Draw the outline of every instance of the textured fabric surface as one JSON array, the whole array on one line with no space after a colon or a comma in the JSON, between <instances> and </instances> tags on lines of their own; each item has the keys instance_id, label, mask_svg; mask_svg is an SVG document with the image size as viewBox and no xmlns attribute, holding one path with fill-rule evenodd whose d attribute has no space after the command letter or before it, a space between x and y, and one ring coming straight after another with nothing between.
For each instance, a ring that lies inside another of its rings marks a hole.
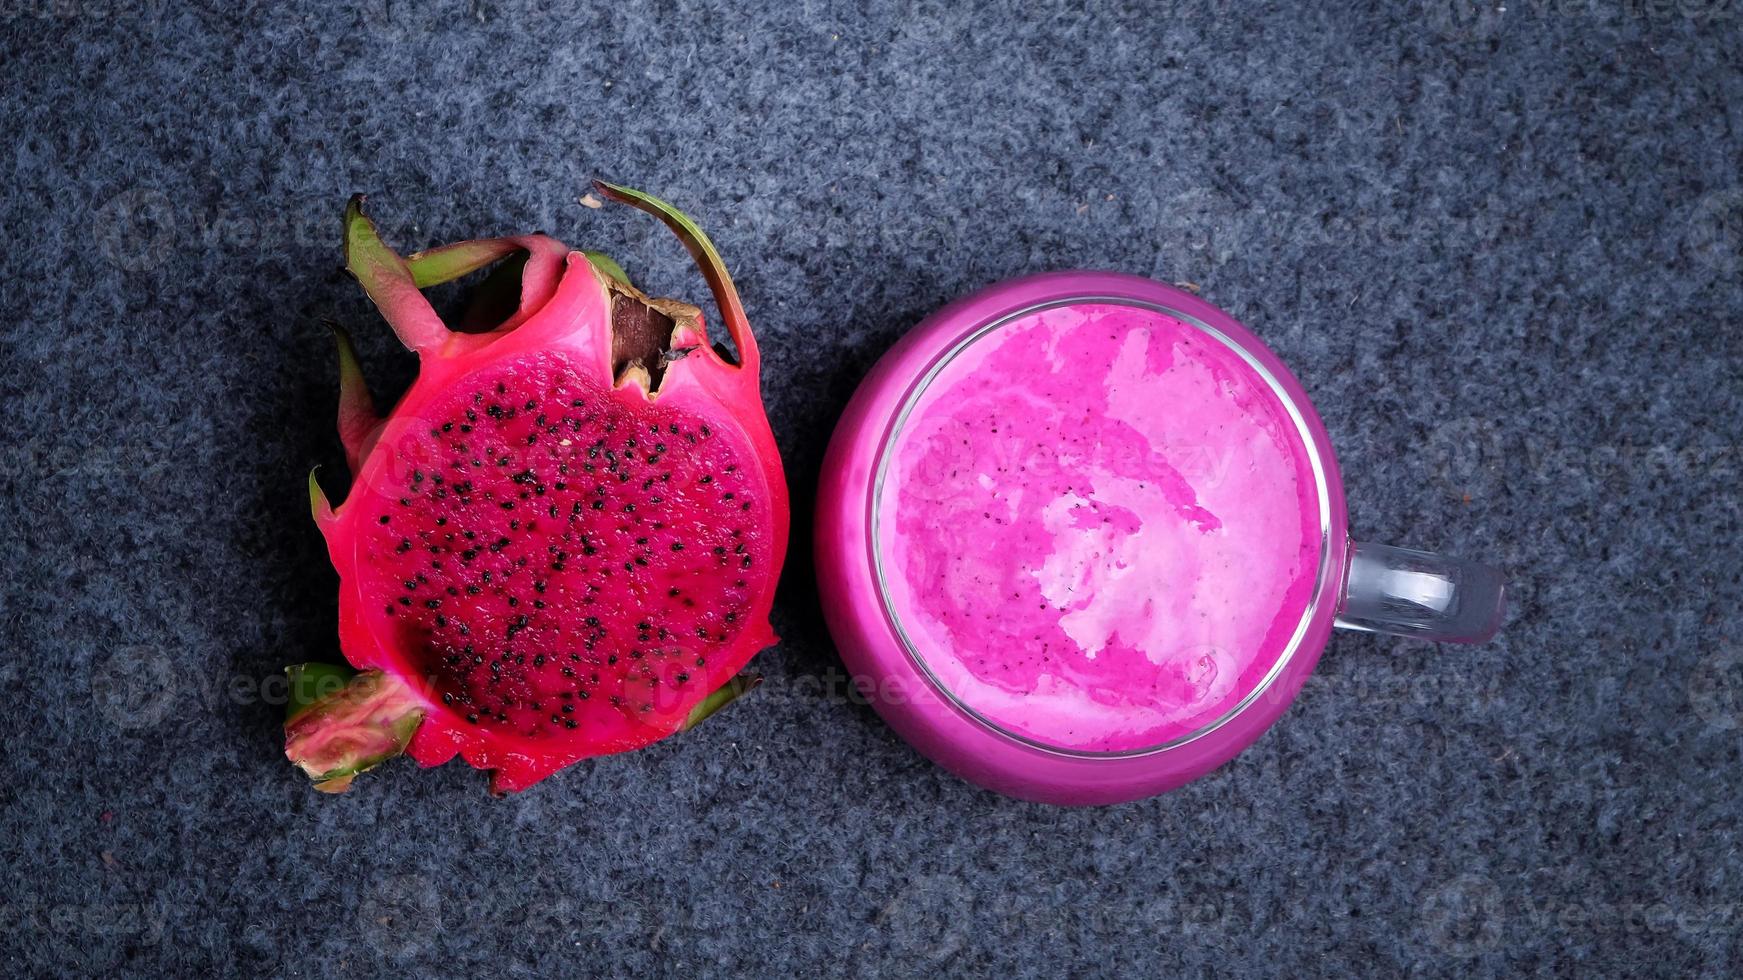
<instances>
[{"instance_id":1,"label":"textured fabric surface","mask_svg":"<svg viewBox=\"0 0 1743 980\"><path fill-rule=\"evenodd\" d=\"M0 5L5 248L0 389L11 434L0 446L5 563L0 668L0 971L323 975L782 974L1501 974L1523 969L1675 976L1724 973L1743 957L1742 642L1739 501L1743 399L1743 11L1736 0L1062 3L627 2L581 9L524 0L275 4L15 0ZM1364 538L1492 558L1514 574L1511 621L1496 643L1464 649L1340 634L1297 703L1249 752L1193 786L1144 803L1076 811L1015 802L972 788L919 757L847 690L812 587L807 506L832 422L866 369L909 325L951 297L1015 273L1098 266L1193 283L1271 343L1306 383L1339 447L1355 529ZM657 191L695 214L732 264L766 352L766 391L799 512L762 689L685 738L577 767L513 799L490 800L476 771L392 763L338 799L317 795L282 760L273 678L284 663L335 655L335 579L306 513L309 466L341 467L329 318L352 326L378 394L405 385L414 366L338 266L338 213L347 194L366 190L390 240L405 248L536 228L612 253L654 291L700 297L705 288L667 233L644 215L578 204L592 174Z\"/></svg>"}]
</instances>

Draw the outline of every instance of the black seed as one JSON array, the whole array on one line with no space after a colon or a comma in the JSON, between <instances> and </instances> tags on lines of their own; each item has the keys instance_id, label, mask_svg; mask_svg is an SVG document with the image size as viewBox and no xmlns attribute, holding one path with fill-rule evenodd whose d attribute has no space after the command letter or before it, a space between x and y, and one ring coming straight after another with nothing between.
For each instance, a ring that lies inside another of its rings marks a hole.
<instances>
[{"instance_id":1,"label":"black seed","mask_svg":"<svg viewBox=\"0 0 1743 980\"><path fill-rule=\"evenodd\" d=\"M389 523L390 519L389 515L384 514L380 516L379 521L380 524L385 525Z\"/></svg>"}]
</instances>

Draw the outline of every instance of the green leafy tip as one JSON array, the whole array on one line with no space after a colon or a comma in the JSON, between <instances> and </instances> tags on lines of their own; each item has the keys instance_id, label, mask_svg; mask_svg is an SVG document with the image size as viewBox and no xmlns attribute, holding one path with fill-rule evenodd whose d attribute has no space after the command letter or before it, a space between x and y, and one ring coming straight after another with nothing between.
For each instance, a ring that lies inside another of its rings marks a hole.
<instances>
[{"instance_id":1,"label":"green leafy tip","mask_svg":"<svg viewBox=\"0 0 1743 980\"><path fill-rule=\"evenodd\" d=\"M699 226L683 212L660 198L626 187L595 180L594 189L609 199L635 207L658 218L674 232L692 256L710 287L728 333L739 352L740 362L752 377L756 377L759 358L757 346L735 286L716 248Z\"/></svg>"},{"instance_id":2,"label":"green leafy tip","mask_svg":"<svg viewBox=\"0 0 1743 980\"><path fill-rule=\"evenodd\" d=\"M630 285L630 281L627 275L618 263L608 255L597 251L584 251L583 253L589 261L602 273L614 280L624 285Z\"/></svg>"},{"instance_id":3,"label":"green leafy tip","mask_svg":"<svg viewBox=\"0 0 1743 980\"><path fill-rule=\"evenodd\" d=\"M347 666L322 663L304 663L287 667L288 693L286 708L286 720L290 721L314 703L343 689L357 672Z\"/></svg>"},{"instance_id":4,"label":"green leafy tip","mask_svg":"<svg viewBox=\"0 0 1743 980\"><path fill-rule=\"evenodd\" d=\"M321 521L332 511L318 480L318 472L320 467L316 466L309 471L308 482L308 488L312 515L317 522Z\"/></svg>"},{"instance_id":5,"label":"green leafy tip","mask_svg":"<svg viewBox=\"0 0 1743 980\"><path fill-rule=\"evenodd\" d=\"M739 674L711 693L693 709L679 731L689 731L706 719L760 684L763 680L759 674Z\"/></svg>"},{"instance_id":6,"label":"green leafy tip","mask_svg":"<svg viewBox=\"0 0 1743 980\"><path fill-rule=\"evenodd\" d=\"M453 281L508 257L523 249L514 239L504 238L465 241L416 253L404 259L418 288L427 288Z\"/></svg>"}]
</instances>

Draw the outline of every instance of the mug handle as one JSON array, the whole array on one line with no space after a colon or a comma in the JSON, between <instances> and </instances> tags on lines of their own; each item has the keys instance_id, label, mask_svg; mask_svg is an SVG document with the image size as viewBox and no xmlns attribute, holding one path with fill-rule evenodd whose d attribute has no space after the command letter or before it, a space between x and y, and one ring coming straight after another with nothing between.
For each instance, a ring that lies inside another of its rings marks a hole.
<instances>
[{"instance_id":1,"label":"mug handle","mask_svg":"<svg viewBox=\"0 0 1743 980\"><path fill-rule=\"evenodd\" d=\"M1438 642L1481 643L1493 638L1505 614L1505 582L1500 570L1485 564L1455 559L1427 552L1356 541L1350 541L1344 590L1335 624L1339 628L1420 638Z\"/></svg>"}]
</instances>

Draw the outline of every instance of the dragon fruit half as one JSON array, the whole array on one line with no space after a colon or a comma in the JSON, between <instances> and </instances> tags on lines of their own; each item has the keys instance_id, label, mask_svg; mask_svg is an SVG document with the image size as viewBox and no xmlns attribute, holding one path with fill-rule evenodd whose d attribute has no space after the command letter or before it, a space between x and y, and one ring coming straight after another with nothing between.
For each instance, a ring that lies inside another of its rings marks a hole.
<instances>
[{"instance_id":1,"label":"dragon fruit half","mask_svg":"<svg viewBox=\"0 0 1743 980\"><path fill-rule=\"evenodd\" d=\"M355 775L404 750L426 767L460 755L475 768L492 770L492 792L518 791L586 757L641 748L692 724L749 686L738 673L755 653L777 641L768 618L787 543L789 510L781 463L760 399L758 349L734 287L711 243L688 218L659 199L624 188L596 183L601 194L657 215L677 233L701 267L738 354L736 363L710 343L697 307L645 296L602 254L577 252L542 234L464 242L402 257L386 246L354 197L345 216L345 263L420 365L417 380L385 419L377 415L347 336L338 331L341 377L338 427L354 479L345 502L332 508L311 473L311 506L341 580L339 642L351 669L312 664L292 668L293 705L286 723L286 755L327 791L343 791ZM457 326L446 325L420 290L490 267Z\"/></svg>"}]
</instances>

